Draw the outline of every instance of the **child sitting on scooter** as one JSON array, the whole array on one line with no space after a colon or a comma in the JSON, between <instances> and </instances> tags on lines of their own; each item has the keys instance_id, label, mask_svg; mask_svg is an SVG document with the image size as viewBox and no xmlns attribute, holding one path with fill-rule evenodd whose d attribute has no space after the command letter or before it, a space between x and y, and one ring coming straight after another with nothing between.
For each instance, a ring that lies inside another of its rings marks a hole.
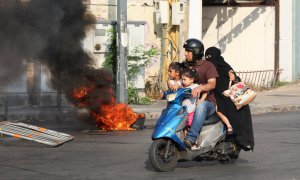
<instances>
[{"instance_id":1,"label":"child sitting on scooter","mask_svg":"<svg viewBox=\"0 0 300 180\"><path fill-rule=\"evenodd\" d=\"M195 98L191 96L190 98L183 100L182 105L183 105L187 106L188 118L187 125L187 129L188 131L192 123L195 109L197 104L202 102L206 99L207 95L207 92L203 93L202 92L200 99L199 97L195 97ZM194 82L196 78L196 73L192 70L188 68L186 68L182 70L181 74L182 84L184 88L189 88L193 89L199 86L199 84L194 83Z\"/></svg>"},{"instance_id":2,"label":"child sitting on scooter","mask_svg":"<svg viewBox=\"0 0 300 180\"><path fill-rule=\"evenodd\" d=\"M181 64L178 62L173 62L169 65L168 70L168 75L167 86L165 83L161 85L162 89L160 94L160 98L163 98L163 94L167 89L170 90L177 91L178 88L182 87L182 82L180 78Z\"/></svg>"},{"instance_id":3,"label":"child sitting on scooter","mask_svg":"<svg viewBox=\"0 0 300 180\"><path fill-rule=\"evenodd\" d=\"M167 81L167 85L169 90L177 91L178 88L182 87L182 80L180 78L181 64L178 62L173 62L169 65L168 70L168 75L169 79Z\"/></svg>"}]
</instances>

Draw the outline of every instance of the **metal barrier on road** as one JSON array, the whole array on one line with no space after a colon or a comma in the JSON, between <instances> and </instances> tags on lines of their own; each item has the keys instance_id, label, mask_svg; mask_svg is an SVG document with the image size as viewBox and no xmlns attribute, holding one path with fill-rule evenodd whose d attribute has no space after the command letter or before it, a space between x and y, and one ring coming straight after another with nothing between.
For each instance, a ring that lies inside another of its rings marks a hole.
<instances>
[{"instance_id":1,"label":"metal barrier on road","mask_svg":"<svg viewBox=\"0 0 300 180\"><path fill-rule=\"evenodd\" d=\"M31 125L23 123L15 123L8 121L2 121L4 122L0 122L0 134L3 134L15 137L16 138L20 138L33 141L44 144L52 146L58 146L74 139L74 137L68 134L63 133L51 130L41 127Z\"/></svg>"}]
</instances>

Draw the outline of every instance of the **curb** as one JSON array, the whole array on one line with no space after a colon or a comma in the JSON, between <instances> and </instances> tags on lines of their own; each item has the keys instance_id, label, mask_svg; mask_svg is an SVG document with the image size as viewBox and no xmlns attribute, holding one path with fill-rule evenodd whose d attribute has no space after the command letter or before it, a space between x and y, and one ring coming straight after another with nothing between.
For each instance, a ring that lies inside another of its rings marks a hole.
<instances>
[{"instance_id":1,"label":"curb","mask_svg":"<svg viewBox=\"0 0 300 180\"><path fill-rule=\"evenodd\" d=\"M300 111L300 105L283 105L285 106L279 105L272 105L274 106L262 107L251 107L251 114L260 114L274 112L287 112L296 111Z\"/></svg>"},{"instance_id":2,"label":"curb","mask_svg":"<svg viewBox=\"0 0 300 180\"><path fill-rule=\"evenodd\" d=\"M250 107L251 109L251 114L254 115L267 113L276 112L287 112L296 111L300 111L300 105L283 105L285 106L279 105L272 105L274 106L260 107ZM146 120L154 119L158 119L161 113L162 112L145 112L145 116Z\"/></svg>"}]
</instances>

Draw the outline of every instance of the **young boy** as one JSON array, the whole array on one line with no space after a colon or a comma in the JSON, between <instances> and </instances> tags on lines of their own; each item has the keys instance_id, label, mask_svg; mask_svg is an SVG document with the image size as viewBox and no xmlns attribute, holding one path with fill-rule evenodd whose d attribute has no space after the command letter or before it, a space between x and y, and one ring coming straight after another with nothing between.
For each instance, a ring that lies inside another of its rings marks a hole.
<instances>
[{"instance_id":1,"label":"young boy","mask_svg":"<svg viewBox=\"0 0 300 180\"><path fill-rule=\"evenodd\" d=\"M172 62L169 66L168 71L168 75L169 79L167 81L167 86L169 90L178 91L176 90L182 86L182 82L180 78L180 76L181 64L178 62Z\"/></svg>"}]
</instances>

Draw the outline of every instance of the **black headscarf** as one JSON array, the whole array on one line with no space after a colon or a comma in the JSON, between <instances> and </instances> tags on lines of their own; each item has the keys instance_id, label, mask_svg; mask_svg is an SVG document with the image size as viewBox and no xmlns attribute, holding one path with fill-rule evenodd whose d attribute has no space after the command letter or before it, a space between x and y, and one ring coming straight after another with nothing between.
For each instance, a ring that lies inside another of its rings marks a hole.
<instances>
[{"instance_id":1,"label":"black headscarf","mask_svg":"<svg viewBox=\"0 0 300 180\"><path fill-rule=\"evenodd\" d=\"M218 48L214 47L211 47L206 50L205 55L206 60L212 62L215 66L217 70L220 77L224 77L224 76L229 78L228 72L233 69L232 68L227 62L226 63L223 57L221 56L221 52Z\"/></svg>"},{"instance_id":2,"label":"black headscarf","mask_svg":"<svg viewBox=\"0 0 300 180\"><path fill-rule=\"evenodd\" d=\"M233 69L224 59L221 55L221 50L215 47L211 47L207 49L205 53L206 60L212 62L215 66L218 72L220 78L216 81L220 81L218 83L218 89L221 89L222 91L222 92L227 89L228 89L229 79L229 71L232 70L235 76L235 81L237 82L241 81L240 79L233 70Z\"/></svg>"},{"instance_id":3,"label":"black headscarf","mask_svg":"<svg viewBox=\"0 0 300 180\"><path fill-rule=\"evenodd\" d=\"M229 81L229 74L228 74L230 70L233 70L231 66L227 63L221 55L221 51L217 48L215 47L211 47L206 50L205 55L206 60L212 62L215 66L219 75L219 76L217 79L217 81L215 91L218 91L216 92L221 93L227 89L228 89Z\"/></svg>"}]
</instances>

